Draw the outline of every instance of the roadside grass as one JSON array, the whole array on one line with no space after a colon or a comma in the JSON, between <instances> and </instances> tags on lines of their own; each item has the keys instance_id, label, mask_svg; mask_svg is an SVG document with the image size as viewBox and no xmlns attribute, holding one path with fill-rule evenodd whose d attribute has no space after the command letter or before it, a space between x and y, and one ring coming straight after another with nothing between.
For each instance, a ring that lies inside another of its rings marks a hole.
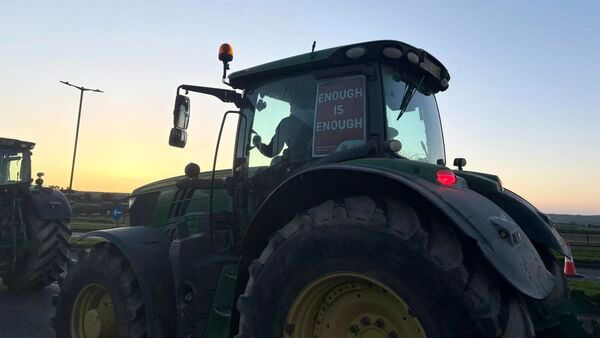
<instances>
[{"instance_id":1,"label":"roadside grass","mask_svg":"<svg viewBox=\"0 0 600 338\"><path fill-rule=\"evenodd\" d=\"M575 242L570 245L574 260L576 265L578 263L591 264L596 264L600 265L600 243L577 243ZM557 260L562 262L564 258L561 254L554 252L555 257Z\"/></svg>"},{"instance_id":2,"label":"roadside grass","mask_svg":"<svg viewBox=\"0 0 600 338\"><path fill-rule=\"evenodd\" d=\"M99 243L105 241L104 239L100 238L85 238L80 240L76 240L78 239L72 237L69 242L71 248L86 248L94 246L94 245Z\"/></svg>"},{"instance_id":3,"label":"roadside grass","mask_svg":"<svg viewBox=\"0 0 600 338\"><path fill-rule=\"evenodd\" d=\"M90 231L106 229L115 228L117 224L111 223L102 223L88 222L74 221L70 223L70 227L73 232L86 232Z\"/></svg>"},{"instance_id":4,"label":"roadside grass","mask_svg":"<svg viewBox=\"0 0 600 338\"><path fill-rule=\"evenodd\" d=\"M87 220L76 219L70 223L70 227L72 232L77 233L83 233L97 230L101 230L115 228L116 224L113 222L109 222L101 220ZM77 236L72 236L69 241L72 248L85 248L90 247L105 240L98 238L88 238L77 240Z\"/></svg>"},{"instance_id":5,"label":"roadside grass","mask_svg":"<svg viewBox=\"0 0 600 338\"><path fill-rule=\"evenodd\" d=\"M584 280L569 280L568 283L569 288L571 289L583 291L587 296L593 298L600 295L600 281Z\"/></svg>"},{"instance_id":6,"label":"roadside grass","mask_svg":"<svg viewBox=\"0 0 600 338\"><path fill-rule=\"evenodd\" d=\"M573 256L575 263L594 264L600 264L600 247L582 246L571 246L571 251L572 249Z\"/></svg>"},{"instance_id":7,"label":"roadside grass","mask_svg":"<svg viewBox=\"0 0 600 338\"><path fill-rule=\"evenodd\" d=\"M114 223L113 218L97 217L92 218L92 217L79 216L75 216L72 220L74 222L81 222L100 223Z\"/></svg>"}]
</instances>

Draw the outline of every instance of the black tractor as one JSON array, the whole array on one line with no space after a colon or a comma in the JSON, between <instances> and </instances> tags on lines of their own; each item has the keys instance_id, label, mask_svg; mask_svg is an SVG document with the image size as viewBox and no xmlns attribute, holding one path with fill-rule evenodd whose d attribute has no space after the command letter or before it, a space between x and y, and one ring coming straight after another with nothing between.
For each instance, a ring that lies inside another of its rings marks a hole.
<instances>
[{"instance_id":1,"label":"black tractor","mask_svg":"<svg viewBox=\"0 0 600 338\"><path fill-rule=\"evenodd\" d=\"M63 271L67 260L70 234L69 225L72 214L67 198L59 191L43 186L43 173L38 173L34 185L31 175L31 156L34 143L0 137L0 275L4 285L11 289L21 289L45 286L54 281Z\"/></svg>"}]
</instances>

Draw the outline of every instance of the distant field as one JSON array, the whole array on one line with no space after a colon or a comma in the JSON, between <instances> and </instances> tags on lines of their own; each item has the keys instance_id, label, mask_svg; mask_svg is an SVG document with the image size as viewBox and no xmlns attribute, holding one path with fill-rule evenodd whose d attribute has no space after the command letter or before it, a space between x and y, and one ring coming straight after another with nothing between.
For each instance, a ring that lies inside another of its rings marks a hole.
<instances>
[{"instance_id":1,"label":"distant field","mask_svg":"<svg viewBox=\"0 0 600 338\"><path fill-rule=\"evenodd\" d=\"M555 224L555 227L559 233L572 234L596 234L600 235L600 229L593 227L588 227L580 225L566 224Z\"/></svg>"},{"instance_id":2,"label":"distant field","mask_svg":"<svg viewBox=\"0 0 600 338\"><path fill-rule=\"evenodd\" d=\"M575 243L571 244L571 248L575 262L577 263L592 264L600 264L600 247L598 244L594 244L588 245L587 243L583 243L583 245L579 245Z\"/></svg>"},{"instance_id":3,"label":"distant field","mask_svg":"<svg viewBox=\"0 0 600 338\"><path fill-rule=\"evenodd\" d=\"M600 229L597 228L571 224L555 224L556 229L560 234L569 244L571 248L575 262L575 263L594 264L600 265ZM562 256L556 255L557 259L562 259Z\"/></svg>"},{"instance_id":4,"label":"distant field","mask_svg":"<svg viewBox=\"0 0 600 338\"><path fill-rule=\"evenodd\" d=\"M70 244L71 248L85 248L90 247L96 244L104 241L103 239L99 238L87 238L79 240L76 240L78 239L72 237L70 240Z\"/></svg>"},{"instance_id":5,"label":"distant field","mask_svg":"<svg viewBox=\"0 0 600 338\"><path fill-rule=\"evenodd\" d=\"M575 263L575 264L579 263L590 264L596 264L600 266L600 244L585 243L581 243L579 246L578 243L571 243L571 249ZM562 262L565 258L561 254L555 253L554 254L557 260Z\"/></svg>"},{"instance_id":6,"label":"distant field","mask_svg":"<svg viewBox=\"0 0 600 338\"><path fill-rule=\"evenodd\" d=\"M75 232L85 232L97 230L108 229L116 227L116 223L103 223L87 222L73 221L75 222L71 222L70 226L72 231Z\"/></svg>"},{"instance_id":7,"label":"distant field","mask_svg":"<svg viewBox=\"0 0 600 338\"><path fill-rule=\"evenodd\" d=\"M117 225L113 222L103 222L95 219L89 220L84 220L76 219L70 223L71 231L74 233L83 233L91 231L115 228ZM89 247L104 240L97 238L87 238L80 240L76 240L76 236L72 236L70 240L71 247Z\"/></svg>"}]
</instances>

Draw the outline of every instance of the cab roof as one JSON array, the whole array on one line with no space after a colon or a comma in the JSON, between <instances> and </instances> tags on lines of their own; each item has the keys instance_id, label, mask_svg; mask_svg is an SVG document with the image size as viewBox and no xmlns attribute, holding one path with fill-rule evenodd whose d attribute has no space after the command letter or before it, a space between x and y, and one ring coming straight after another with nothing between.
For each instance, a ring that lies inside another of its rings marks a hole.
<instances>
[{"instance_id":1,"label":"cab roof","mask_svg":"<svg viewBox=\"0 0 600 338\"><path fill-rule=\"evenodd\" d=\"M15 139L4 138L0 137L0 148L11 148L26 149L30 150L34 148L35 144L36 143L25 141L23 141Z\"/></svg>"},{"instance_id":2,"label":"cab roof","mask_svg":"<svg viewBox=\"0 0 600 338\"><path fill-rule=\"evenodd\" d=\"M235 72L229 75L229 82L235 88L243 89L254 83L278 76L340 66L376 61L395 64L409 71L419 72L424 75L424 84L428 86L431 91L436 92L446 90L450 76L443 64L430 54L423 50L399 41L389 40L379 40L336 47L295 56L271 62ZM402 51L402 56L397 59L391 59L384 56L382 51L387 47L393 47ZM366 51L363 55L357 58L349 58L345 52L355 47L364 47ZM407 56L410 50L419 56L418 63L410 62ZM431 73L431 67L426 67L433 64L439 70L439 74ZM446 79L445 86L440 84L442 79Z\"/></svg>"}]
</instances>

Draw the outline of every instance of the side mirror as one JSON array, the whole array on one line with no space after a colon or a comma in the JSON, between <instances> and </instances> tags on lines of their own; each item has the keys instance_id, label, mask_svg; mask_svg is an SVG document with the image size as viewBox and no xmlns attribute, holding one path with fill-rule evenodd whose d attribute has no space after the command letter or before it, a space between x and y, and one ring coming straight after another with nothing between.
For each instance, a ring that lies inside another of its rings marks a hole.
<instances>
[{"instance_id":1,"label":"side mirror","mask_svg":"<svg viewBox=\"0 0 600 338\"><path fill-rule=\"evenodd\" d=\"M184 148L187 142L187 133L185 130L178 128L175 127L171 129L169 137L169 145L175 147Z\"/></svg>"},{"instance_id":2,"label":"side mirror","mask_svg":"<svg viewBox=\"0 0 600 338\"><path fill-rule=\"evenodd\" d=\"M178 94L176 98L175 105L173 113L174 119L174 127L180 129L184 130L188 128L190 109L190 101L188 96Z\"/></svg>"}]
</instances>

